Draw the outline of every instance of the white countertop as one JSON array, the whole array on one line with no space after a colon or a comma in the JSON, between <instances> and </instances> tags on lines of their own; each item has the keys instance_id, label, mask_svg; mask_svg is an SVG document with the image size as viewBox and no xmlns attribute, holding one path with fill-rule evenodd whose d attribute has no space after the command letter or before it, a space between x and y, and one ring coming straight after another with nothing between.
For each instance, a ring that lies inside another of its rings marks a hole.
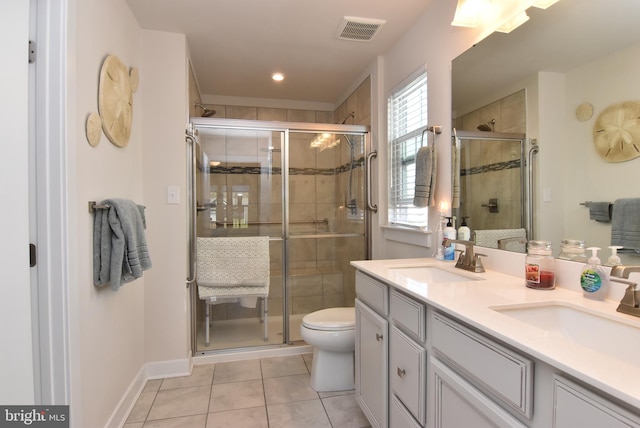
<instances>
[{"instance_id":1,"label":"white countertop","mask_svg":"<svg viewBox=\"0 0 640 428\"><path fill-rule=\"evenodd\" d=\"M596 301L583 297L582 293L559 287L553 290L534 290L526 287L523 278L488 270L478 274L455 268L453 262L444 262L429 258L415 259L372 260L350 262L357 269L394 287L510 345L635 407L640 409L640 354L631 362L608 355L606 350L593 349L554 335L532 325L512 318L490 308L497 306L552 302L579 308L605 318L613 319L639 329L636 343L640 342L640 318L616 312L618 301ZM424 266L429 265L470 277L470 281L431 284L399 274L398 267ZM619 346L624 347L629 345L620 339Z\"/></svg>"}]
</instances>

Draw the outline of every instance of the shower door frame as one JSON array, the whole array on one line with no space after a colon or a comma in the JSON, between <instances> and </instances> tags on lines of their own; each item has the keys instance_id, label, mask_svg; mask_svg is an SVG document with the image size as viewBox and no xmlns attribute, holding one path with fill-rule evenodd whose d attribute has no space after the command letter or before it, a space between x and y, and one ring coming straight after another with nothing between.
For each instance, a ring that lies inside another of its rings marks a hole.
<instances>
[{"instance_id":1,"label":"shower door frame","mask_svg":"<svg viewBox=\"0 0 640 428\"><path fill-rule=\"evenodd\" d=\"M363 155L366 160L376 156L372 149L369 125L350 125L326 123L286 122L192 117L186 131L187 155L188 251L189 268L185 286L190 289L190 306L192 355L208 355L248 350L275 348L294 345L290 339L290 309L291 281L289 273L289 240L291 239L289 219L289 162L290 134L297 132L305 133L324 132L339 134L363 135ZM197 350L197 321L196 306L198 302L197 290L195 286L196 270L197 201L196 188L196 148L198 144L197 128L280 132L283 136L281 165L282 183L282 223L281 236L273 240L282 240L283 276L283 339L282 343L236 348L205 350ZM364 259L370 259L372 239L371 234L371 216L377 208L372 206L369 199L371 194L370 184L371 180L369 162L365 161L363 168L364 177L363 212L364 230L363 234L364 244ZM304 238L318 238L329 237L325 234L304 235ZM355 234L332 234L331 237L353 237Z\"/></svg>"}]
</instances>

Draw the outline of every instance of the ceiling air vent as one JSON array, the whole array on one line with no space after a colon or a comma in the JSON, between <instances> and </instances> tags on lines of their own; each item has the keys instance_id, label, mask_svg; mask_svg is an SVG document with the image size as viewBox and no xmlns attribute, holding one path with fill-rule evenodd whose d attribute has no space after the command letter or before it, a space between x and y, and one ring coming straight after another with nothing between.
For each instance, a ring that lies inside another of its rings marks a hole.
<instances>
[{"instance_id":1,"label":"ceiling air vent","mask_svg":"<svg viewBox=\"0 0 640 428\"><path fill-rule=\"evenodd\" d=\"M386 21L382 20L365 18L352 17L346 16L336 32L336 36L340 39L354 41L370 41L375 35Z\"/></svg>"}]
</instances>

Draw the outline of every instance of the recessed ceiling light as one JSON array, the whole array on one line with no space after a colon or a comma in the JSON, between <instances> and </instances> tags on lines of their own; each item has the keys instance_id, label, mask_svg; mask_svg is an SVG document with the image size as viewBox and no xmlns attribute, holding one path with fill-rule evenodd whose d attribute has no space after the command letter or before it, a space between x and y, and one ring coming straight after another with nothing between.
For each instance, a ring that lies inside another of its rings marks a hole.
<instances>
[{"instance_id":1,"label":"recessed ceiling light","mask_svg":"<svg viewBox=\"0 0 640 428\"><path fill-rule=\"evenodd\" d=\"M278 82L284 80L284 76L282 73L276 72L277 73L273 73L271 77L272 77L273 80Z\"/></svg>"}]
</instances>

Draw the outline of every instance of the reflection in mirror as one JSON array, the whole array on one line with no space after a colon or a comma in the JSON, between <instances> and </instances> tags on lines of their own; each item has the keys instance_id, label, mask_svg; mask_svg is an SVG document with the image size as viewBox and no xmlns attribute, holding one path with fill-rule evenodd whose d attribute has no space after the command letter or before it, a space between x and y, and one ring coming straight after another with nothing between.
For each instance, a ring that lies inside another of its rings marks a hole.
<instances>
[{"instance_id":1,"label":"reflection in mirror","mask_svg":"<svg viewBox=\"0 0 640 428\"><path fill-rule=\"evenodd\" d=\"M601 258L606 263L612 234L612 222L591 220L587 202L614 202L620 198L640 198L637 186L640 158L615 163L599 156L594 143L595 125L601 113L611 105L640 99L640 79L636 78L640 65L640 33L637 29L637 20L640 15L640 2L633 0L562 0L546 10L531 8L527 11L531 19L509 34L495 33L455 59L452 66L452 102L453 128L476 132L481 125L493 126L492 131L524 133L529 141L535 139L539 144L533 177L533 197L535 209L530 220L534 232L526 238L552 240L555 255L559 254L562 239L583 239L587 246L602 247ZM513 98L519 98L524 106L523 112L515 117L515 109L505 107ZM640 258L623 252L622 263L640 264ZM498 229L512 229L514 224L496 222L490 227ZM469 204L461 192L460 207L464 211ZM508 183L500 179L499 186L503 187ZM480 218L469 218L470 225ZM634 131L631 138L640 138Z\"/></svg>"},{"instance_id":2,"label":"reflection in mirror","mask_svg":"<svg viewBox=\"0 0 640 428\"><path fill-rule=\"evenodd\" d=\"M455 165L456 177L453 184L460 189L454 189L454 195L458 192L459 198L452 198L453 214L460 221L463 217L471 231L471 238L480 246L526 252L527 227L526 223L527 203L525 183L525 134L473 131L456 131L454 135Z\"/></svg>"}]
</instances>

